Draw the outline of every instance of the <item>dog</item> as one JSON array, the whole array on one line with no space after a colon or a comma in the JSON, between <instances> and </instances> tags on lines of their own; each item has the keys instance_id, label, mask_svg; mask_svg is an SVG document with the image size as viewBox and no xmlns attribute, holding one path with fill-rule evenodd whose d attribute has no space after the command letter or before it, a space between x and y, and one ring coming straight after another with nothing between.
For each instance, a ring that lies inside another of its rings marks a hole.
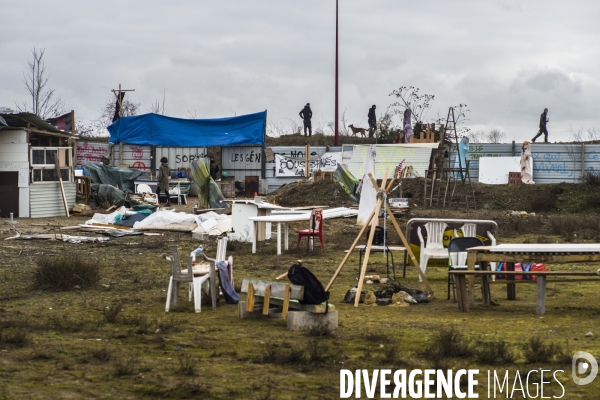
<instances>
[{"instance_id":1,"label":"dog","mask_svg":"<svg viewBox=\"0 0 600 400\"><path fill-rule=\"evenodd\" d=\"M358 132L359 133L364 137L366 137L366 133L368 130L369 129L362 128L358 128L353 126L353 124L352 124L348 126L352 131L352 135L350 136L356 136Z\"/></svg>"}]
</instances>

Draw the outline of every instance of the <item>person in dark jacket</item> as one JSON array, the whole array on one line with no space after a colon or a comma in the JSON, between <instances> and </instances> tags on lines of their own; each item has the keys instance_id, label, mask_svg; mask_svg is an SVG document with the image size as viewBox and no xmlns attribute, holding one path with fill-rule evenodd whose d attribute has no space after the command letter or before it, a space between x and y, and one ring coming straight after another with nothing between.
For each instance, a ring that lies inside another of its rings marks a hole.
<instances>
[{"instance_id":1,"label":"person in dark jacket","mask_svg":"<svg viewBox=\"0 0 600 400\"><path fill-rule=\"evenodd\" d=\"M312 128L311 124L312 112L310 107L310 103L307 103L304 108L300 111L299 115L303 120L304 130L304 134L305 136L311 136L312 134ZM307 134L307 129L308 131L308 135Z\"/></svg>"},{"instance_id":2,"label":"person in dark jacket","mask_svg":"<svg viewBox=\"0 0 600 400\"><path fill-rule=\"evenodd\" d=\"M165 193L167 198L166 202L166 206L169 207L171 206L169 192L169 182L171 174L171 170L168 164L168 160L165 156L160 159L161 163L157 177L158 181L158 185L156 190L159 200L161 191L162 189Z\"/></svg>"},{"instance_id":3,"label":"person in dark jacket","mask_svg":"<svg viewBox=\"0 0 600 400\"><path fill-rule=\"evenodd\" d=\"M369 135L369 138L371 138L375 135L377 125L376 124L376 115L375 111L376 109L376 105L372 105L368 112Z\"/></svg>"},{"instance_id":4,"label":"person in dark jacket","mask_svg":"<svg viewBox=\"0 0 600 400\"><path fill-rule=\"evenodd\" d=\"M217 174L220 170L219 166L216 163L213 157L211 157L210 160L210 175L213 180L216 180L217 178Z\"/></svg>"},{"instance_id":5,"label":"person in dark jacket","mask_svg":"<svg viewBox=\"0 0 600 400\"><path fill-rule=\"evenodd\" d=\"M536 136L532 139L532 143L534 143L537 138L543 134L544 134L544 139L545 137L544 143L548 143L548 132L546 124L550 121L547 118L548 107L547 109L546 107L540 117L539 128L539 130Z\"/></svg>"}]
</instances>

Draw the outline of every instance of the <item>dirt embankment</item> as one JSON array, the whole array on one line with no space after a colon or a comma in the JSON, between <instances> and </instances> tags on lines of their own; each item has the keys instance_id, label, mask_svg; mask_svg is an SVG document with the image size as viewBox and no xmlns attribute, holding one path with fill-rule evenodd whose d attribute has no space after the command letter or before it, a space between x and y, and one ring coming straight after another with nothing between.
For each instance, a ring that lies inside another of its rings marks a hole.
<instances>
[{"instance_id":1,"label":"dirt embankment","mask_svg":"<svg viewBox=\"0 0 600 400\"><path fill-rule=\"evenodd\" d=\"M345 192L340 186L331 181L321 181L317 182L307 181L297 181L281 187L267 196L267 200L286 207L305 206L318 205L332 207L344 207L357 206L356 202L349 196Z\"/></svg>"}]
</instances>

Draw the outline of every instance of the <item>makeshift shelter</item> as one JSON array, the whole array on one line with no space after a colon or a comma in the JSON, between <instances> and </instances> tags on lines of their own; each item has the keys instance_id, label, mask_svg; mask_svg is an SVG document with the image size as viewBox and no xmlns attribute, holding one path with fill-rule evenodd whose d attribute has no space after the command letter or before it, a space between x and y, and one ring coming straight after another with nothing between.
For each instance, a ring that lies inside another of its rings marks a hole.
<instances>
[{"instance_id":1,"label":"makeshift shelter","mask_svg":"<svg viewBox=\"0 0 600 400\"><path fill-rule=\"evenodd\" d=\"M67 132L62 131L32 113L17 113L15 114L0 114L0 217L8 217L12 212L15 217L44 217L65 216L65 200L69 209L76 203L76 185L74 181L73 152L77 137ZM64 200L59 183L59 172L63 182Z\"/></svg>"},{"instance_id":2,"label":"makeshift shelter","mask_svg":"<svg viewBox=\"0 0 600 400\"><path fill-rule=\"evenodd\" d=\"M225 118L207 119L189 119L175 118L151 113L137 116L125 117L120 118L107 128L111 135L109 141L114 144L125 143L139 145L170 146L190 147L203 146L263 145L266 126L266 111L256 113Z\"/></svg>"}]
</instances>

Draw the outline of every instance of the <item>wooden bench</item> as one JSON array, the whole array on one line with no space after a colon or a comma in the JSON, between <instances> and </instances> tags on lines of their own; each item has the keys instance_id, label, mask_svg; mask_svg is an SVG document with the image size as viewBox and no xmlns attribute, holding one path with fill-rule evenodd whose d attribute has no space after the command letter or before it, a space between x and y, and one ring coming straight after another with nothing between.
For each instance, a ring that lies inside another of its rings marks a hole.
<instances>
[{"instance_id":1,"label":"wooden bench","mask_svg":"<svg viewBox=\"0 0 600 400\"><path fill-rule=\"evenodd\" d=\"M600 279L557 279L547 280L547 276L566 277L571 276L578 277L593 276L598 277L600 274L596 271L500 271L485 271L463 270L453 270L448 273L454 275L456 284L458 306L460 311L465 312L469 312L469 299L467 291L466 275L479 275L483 277L482 284L483 294L483 303L488 306L491 302L489 284L504 284L511 285L517 283L537 283L536 306L536 314L541 315L545 314L546 286L546 282L571 282L594 281L600 282ZM513 279L498 280L491 282L487 277L498 274L505 275L509 278L519 275L523 275L536 276L536 280L521 280L517 281Z\"/></svg>"},{"instance_id":2,"label":"wooden bench","mask_svg":"<svg viewBox=\"0 0 600 400\"><path fill-rule=\"evenodd\" d=\"M239 317L243 319L251 318L276 317L280 314L283 319L288 319L288 329L293 330L301 330L310 329L314 327L326 325L331 329L337 328L337 311L334 305L328 303L314 304L304 304L300 303L304 295L304 287L287 283L256 280L244 278L242 282L241 292L247 294L247 300L239 302Z\"/></svg>"}]
</instances>

